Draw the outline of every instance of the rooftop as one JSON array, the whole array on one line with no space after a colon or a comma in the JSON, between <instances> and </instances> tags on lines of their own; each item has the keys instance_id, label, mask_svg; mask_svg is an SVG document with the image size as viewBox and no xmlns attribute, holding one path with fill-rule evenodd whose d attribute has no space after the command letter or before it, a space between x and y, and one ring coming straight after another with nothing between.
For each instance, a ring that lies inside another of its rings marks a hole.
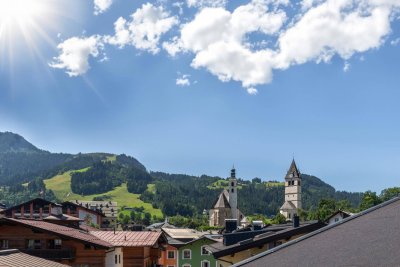
<instances>
[{"instance_id":1,"label":"rooftop","mask_svg":"<svg viewBox=\"0 0 400 267\"><path fill-rule=\"evenodd\" d=\"M301 225L301 226L295 228L291 226L284 225L283 230L277 231L273 231L280 228L265 228L261 231L254 231L257 232L264 232L252 237L227 246L222 243L216 243L208 246L207 249L216 257L220 257L228 255L235 253L258 246L267 244L267 243L283 239L287 239L300 234L305 234L318 229L326 225L324 223L316 221L312 221ZM234 235L235 233L230 234Z\"/></svg>"},{"instance_id":2,"label":"rooftop","mask_svg":"<svg viewBox=\"0 0 400 267\"><path fill-rule=\"evenodd\" d=\"M206 234L192 229L184 228L174 228L176 229L168 228L162 228L163 231L169 236L175 239L196 239Z\"/></svg>"},{"instance_id":3,"label":"rooftop","mask_svg":"<svg viewBox=\"0 0 400 267\"><path fill-rule=\"evenodd\" d=\"M34 266L47 267L65 267L69 265L66 265L51 261L40 258L23 253L16 249L11 249L9 250L0 250L0 266L3 267L30 267Z\"/></svg>"},{"instance_id":4,"label":"rooftop","mask_svg":"<svg viewBox=\"0 0 400 267\"><path fill-rule=\"evenodd\" d=\"M138 232L130 231L91 231L90 233L95 236L101 239L110 243L116 247L150 247L155 245L158 241L162 234L161 232L145 231L136 231Z\"/></svg>"},{"instance_id":5,"label":"rooftop","mask_svg":"<svg viewBox=\"0 0 400 267\"><path fill-rule=\"evenodd\" d=\"M43 221L37 220L19 219L5 218L1 218L1 220L10 223L20 224L33 229L45 231L56 235L81 241L97 246L108 248L113 247L110 243L103 240L83 230L73 228L55 224Z\"/></svg>"},{"instance_id":6,"label":"rooftop","mask_svg":"<svg viewBox=\"0 0 400 267\"><path fill-rule=\"evenodd\" d=\"M400 244L400 204L400 198L397 197L393 199L347 218L337 223L325 227L292 241L238 263L233 266L246 266L250 267L261 266L398 266L400 259L400 255L398 251Z\"/></svg>"}]
</instances>

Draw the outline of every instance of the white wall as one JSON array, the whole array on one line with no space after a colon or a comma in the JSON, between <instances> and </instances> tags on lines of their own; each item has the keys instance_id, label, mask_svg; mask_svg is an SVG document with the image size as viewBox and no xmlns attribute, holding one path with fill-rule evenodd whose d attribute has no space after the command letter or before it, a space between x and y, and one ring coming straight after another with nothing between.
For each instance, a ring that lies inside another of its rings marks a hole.
<instances>
[{"instance_id":1,"label":"white wall","mask_svg":"<svg viewBox=\"0 0 400 267\"><path fill-rule=\"evenodd\" d=\"M121 247L117 247L112 251L106 253L106 267L123 267L123 252ZM115 264L115 257L117 254L117 264ZM119 263L119 259L120 257L120 261Z\"/></svg>"}]
</instances>

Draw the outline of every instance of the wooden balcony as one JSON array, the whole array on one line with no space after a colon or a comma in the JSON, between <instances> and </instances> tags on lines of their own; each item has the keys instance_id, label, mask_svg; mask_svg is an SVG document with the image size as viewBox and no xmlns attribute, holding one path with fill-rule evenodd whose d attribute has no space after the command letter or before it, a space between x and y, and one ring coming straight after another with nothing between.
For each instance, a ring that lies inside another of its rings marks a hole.
<instances>
[{"instance_id":1,"label":"wooden balcony","mask_svg":"<svg viewBox=\"0 0 400 267\"><path fill-rule=\"evenodd\" d=\"M74 259L75 257L75 250L71 249L28 249L24 250L21 250L21 252L34 256L50 260L67 260Z\"/></svg>"}]
</instances>

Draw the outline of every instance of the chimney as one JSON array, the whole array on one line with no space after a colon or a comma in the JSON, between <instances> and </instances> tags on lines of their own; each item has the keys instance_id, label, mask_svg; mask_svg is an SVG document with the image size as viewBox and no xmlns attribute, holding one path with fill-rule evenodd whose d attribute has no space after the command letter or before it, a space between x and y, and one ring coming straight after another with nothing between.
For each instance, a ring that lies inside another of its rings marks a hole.
<instances>
[{"instance_id":1,"label":"chimney","mask_svg":"<svg viewBox=\"0 0 400 267\"><path fill-rule=\"evenodd\" d=\"M299 216L295 215L293 217L293 227L295 228L299 227L300 223L299 218Z\"/></svg>"},{"instance_id":2,"label":"chimney","mask_svg":"<svg viewBox=\"0 0 400 267\"><path fill-rule=\"evenodd\" d=\"M227 233L231 233L236 230L237 230L237 219L225 219L225 232Z\"/></svg>"},{"instance_id":3,"label":"chimney","mask_svg":"<svg viewBox=\"0 0 400 267\"><path fill-rule=\"evenodd\" d=\"M254 231L261 230L262 228L263 222L261 221L253 221L253 229Z\"/></svg>"}]
</instances>

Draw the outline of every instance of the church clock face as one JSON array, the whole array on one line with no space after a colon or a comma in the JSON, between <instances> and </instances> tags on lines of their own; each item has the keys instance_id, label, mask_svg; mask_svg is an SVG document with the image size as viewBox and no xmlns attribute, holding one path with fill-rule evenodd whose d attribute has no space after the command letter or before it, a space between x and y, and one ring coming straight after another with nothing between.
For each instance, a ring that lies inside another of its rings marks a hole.
<instances>
[{"instance_id":1,"label":"church clock face","mask_svg":"<svg viewBox=\"0 0 400 267\"><path fill-rule=\"evenodd\" d=\"M292 178L293 176L293 174L289 174L289 177Z\"/></svg>"}]
</instances>

